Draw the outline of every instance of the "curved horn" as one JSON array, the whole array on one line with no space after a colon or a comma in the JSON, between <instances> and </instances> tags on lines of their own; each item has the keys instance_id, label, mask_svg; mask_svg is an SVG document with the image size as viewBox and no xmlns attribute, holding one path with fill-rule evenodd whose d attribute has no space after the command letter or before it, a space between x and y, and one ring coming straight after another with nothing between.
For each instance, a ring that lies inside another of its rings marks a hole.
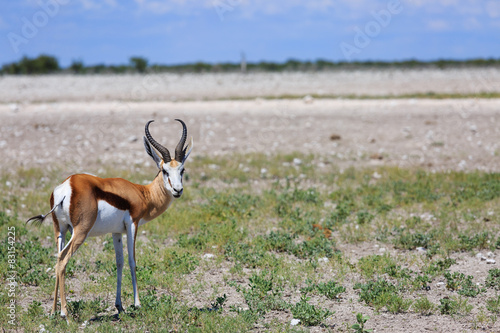
<instances>
[{"instance_id":1,"label":"curved horn","mask_svg":"<svg viewBox=\"0 0 500 333\"><path fill-rule=\"evenodd\" d=\"M159 151L162 156L164 164L165 163L167 163L171 161L171 157L169 152L168 149L163 146L156 141L151 135L149 131L149 124L155 120L151 120L146 124L145 129L145 131L146 137L153 147L157 149Z\"/></svg>"},{"instance_id":2,"label":"curved horn","mask_svg":"<svg viewBox=\"0 0 500 333\"><path fill-rule=\"evenodd\" d=\"M174 119L182 124L183 128L182 135L180 140L175 150L175 160L182 163L186 152L186 148L184 148L184 145L186 141L187 137L187 129L185 124L182 120L178 119Z\"/></svg>"}]
</instances>

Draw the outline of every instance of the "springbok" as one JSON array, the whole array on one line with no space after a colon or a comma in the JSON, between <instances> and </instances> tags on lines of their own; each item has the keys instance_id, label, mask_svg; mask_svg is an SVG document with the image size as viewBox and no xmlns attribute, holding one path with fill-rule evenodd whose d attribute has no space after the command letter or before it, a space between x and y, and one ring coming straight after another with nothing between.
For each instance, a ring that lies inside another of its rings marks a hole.
<instances>
[{"instance_id":1,"label":"springbok","mask_svg":"<svg viewBox=\"0 0 500 333\"><path fill-rule=\"evenodd\" d=\"M175 159L171 158L169 151L152 137L149 131L150 120L145 127L144 145L147 153L155 162L160 171L152 182L148 185L135 184L121 178L101 178L87 174L76 174L69 177L60 185L55 188L50 198L51 209L49 213L30 218L27 223L31 221L41 223L48 215L52 214L55 237L58 254L56 268L56 279L52 314L56 312L58 288L60 289L61 307L61 316L66 318L67 312L65 290L65 272L68 261L87 238L112 233L117 269L117 285L115 306L119 312L123 311L121 296L122 271L124 262L122 238L122 234L126 233L128 256L134 295L134 306L139 308L140 304L137 288L135 252L135 243L138 227L152 220L164 212L170 205L174 198L179 198L183 191L182 178L185 170L184 164L194 146L192 136L189 145L184 147L187 136L186 124L181 120L177 119L182 125L183 129L181 138L175 150ZM72 233L69 241L65 246L65 236L68 230ZM152 147L160 153L160 157Z\"/></svg>"}]
</instances>

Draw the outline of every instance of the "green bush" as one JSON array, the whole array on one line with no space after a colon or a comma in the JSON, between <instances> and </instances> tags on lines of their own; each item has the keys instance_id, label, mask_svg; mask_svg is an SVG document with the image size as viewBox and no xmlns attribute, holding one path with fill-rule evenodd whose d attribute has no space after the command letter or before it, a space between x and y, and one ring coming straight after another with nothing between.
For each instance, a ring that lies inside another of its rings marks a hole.
<instances>
[{"instance_id":1,"label":"green bush","mask_svg":"<svg viewBox=\"0 0 500 333\"><path fill-rule=\"evenodd\" d=\"M53 73L60 70L58 60L54 57L46 55L41 55L36 58L29 58L25 56L18 62L5 65L2 68L2 72L6 74L44 74Z\"/></svg>"}]
</instances>

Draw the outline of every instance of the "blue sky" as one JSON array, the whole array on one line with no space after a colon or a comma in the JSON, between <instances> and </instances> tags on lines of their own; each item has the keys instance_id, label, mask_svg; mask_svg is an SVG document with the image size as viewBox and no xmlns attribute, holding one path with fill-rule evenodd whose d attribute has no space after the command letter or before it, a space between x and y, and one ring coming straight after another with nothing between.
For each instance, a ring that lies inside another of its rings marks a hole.
<instances>
[{"instance_id":1,"label":"blue sky","mask_svg":"<svg viewBox=\"0 0 500 333\"><path fill-rule=\"evenodd\" d=\"M173 64L199 61L212 62L238 62L242 51L249 61L284 61L291 58L306 60L326 59L335 61L346 60L401 60L408 59L431 60L440 58L455 59L500 57L500 1L475 0L227 0L18 0L0 0L0 64L19 60L23 55L33 57L43 53L56 56L64 67L79 59L86 64L126 64L131 56L143 56L152 63Z\"/></svg>"}]
</instances>

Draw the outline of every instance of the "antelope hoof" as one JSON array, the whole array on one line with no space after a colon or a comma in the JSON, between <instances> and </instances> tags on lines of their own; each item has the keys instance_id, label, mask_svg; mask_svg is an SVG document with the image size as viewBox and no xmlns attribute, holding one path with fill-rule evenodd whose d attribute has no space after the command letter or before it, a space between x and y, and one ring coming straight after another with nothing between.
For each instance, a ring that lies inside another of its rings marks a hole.
<instances>
[{"instance_id":1,"label":"antelope hoof","mask_svg":"<svg viewBox=\"0 0 500 333\"><path fill-rule=\"evenodd\" d=\"M115 304L115 306L119 313L124 312L124 309L121 304Z\"/></svg>"}]
</instances>

